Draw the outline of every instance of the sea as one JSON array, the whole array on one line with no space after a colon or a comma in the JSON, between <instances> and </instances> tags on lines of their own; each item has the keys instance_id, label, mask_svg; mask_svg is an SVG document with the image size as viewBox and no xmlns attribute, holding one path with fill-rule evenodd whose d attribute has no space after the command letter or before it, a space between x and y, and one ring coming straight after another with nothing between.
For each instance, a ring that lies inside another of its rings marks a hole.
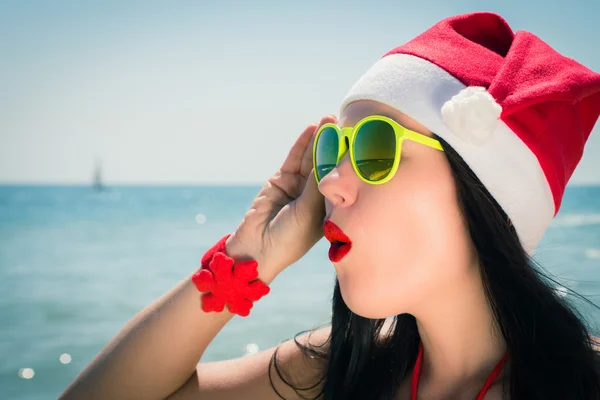
<instances>
[{"instance_id":1,"label":"sea","mask_svg":"<svg viewBox=\"0 0 600 400\"><path fill-rule=\"evenodd\" d=\"M0 189L0 399L23 400L56 399L62 391L123 326L137 313L198 268L203 253L222 236L234 230L261 187L254 186L115 186L98 191L86 186L22 186L2 185ZM302 331L326 324L330 317L331 298L335 277L334 270L327 257L328 243L322 239L306 256L283 272L271 285L271 293L256 303L249 318L234 318L219 334L207 349L203 362L239 357L272 347ZM535 260L557 281L556 290L576 305L596 335L600 324L600 312L591 303L600 304L600 186L568 186L562 207L536 251Z\"/></svg>"}]
</instances>

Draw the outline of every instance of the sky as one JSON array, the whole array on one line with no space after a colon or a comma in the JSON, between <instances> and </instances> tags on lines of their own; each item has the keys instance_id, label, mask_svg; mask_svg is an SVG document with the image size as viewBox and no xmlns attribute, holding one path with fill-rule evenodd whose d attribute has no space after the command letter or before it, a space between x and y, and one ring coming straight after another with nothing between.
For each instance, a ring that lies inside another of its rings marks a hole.
<instances>
[{"instance_id":1,"label":"sky","mask_svg":"<svg viewBox=\"0 0 600 400\"><path fill-rule=\"evenodd\" d=\"M341 100L355 81L387 51L404 43L447 16L474 11L494 11L505 17L513 29L532 31L565 56L571 57L598 73L600 69L600 0L578 1L546 0L542 3L510 0L370 1L217 1L16 1L0 0L0 183L84 184L90 182L96 160L101 160L103 177L108 184L261 184L278 169L297 136L309 124L330 113L337 114ZM571 180L572 184L600 183L600 122L592 133L581 161Z\"/></svg>"}]
</instances>

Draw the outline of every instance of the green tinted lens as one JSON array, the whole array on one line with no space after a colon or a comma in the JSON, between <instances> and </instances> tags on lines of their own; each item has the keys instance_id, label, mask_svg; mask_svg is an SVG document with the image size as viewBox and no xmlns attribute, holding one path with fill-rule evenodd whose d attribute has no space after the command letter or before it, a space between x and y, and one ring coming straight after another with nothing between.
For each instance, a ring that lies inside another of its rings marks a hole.
<instances>
[{"instance_id":1,"label":"green tinted lens","mask_svg":"<svg viewBox=\"0 0 600 400\"><path fill-rule=\"evenodd\" d=\"M375 120L367 122L358 129L354 144L354 153L357 167L363 177L370 181L376 181L381 180L388 176L392 169L396 150L396 137L393 127L387 122Z\"/></svg>"},{"instance_id":2,"label":"green tinted lens","mask_svg":"<svg viewBox=\"0 0 600 400\"><path fill-rule=\"evenodd\" d=\"M339 145L339 137L337 132L333 127L328 127L321 132L316 145L316 170L319 181L335 168L337 164Z\"/></svg>"}]
</instances>

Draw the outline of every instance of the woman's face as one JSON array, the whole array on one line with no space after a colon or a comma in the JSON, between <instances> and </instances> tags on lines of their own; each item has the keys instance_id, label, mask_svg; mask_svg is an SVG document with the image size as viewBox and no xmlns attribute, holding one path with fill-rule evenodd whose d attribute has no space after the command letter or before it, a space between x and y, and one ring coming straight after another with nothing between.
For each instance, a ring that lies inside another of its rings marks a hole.
<instances>
[{"instance_id":1,"label":"woman's face","mask_svg":"<svg viewBox=\"0 0 600 400\"><path fill-rule=\"evenodd\" d=\"M383 318L407 312L412 313L434 300L448 296L471 274L478 273L471 241L459 208L451 169L443 152L424 145L406 140L403 144L401 161L396 174L389 182L382 185L369 185L355 175L348 152L335 169L320 181L319 189L325 197L327 217L342 229L352 242L352 249L335 267L344 301L353 312L367 318ZM376 114L390 117L405 127L431 137L431 132L401 112L374 101L357 101L349 105L340 117L339 127L352 126L366 116Z\"/></svg>"}]
</instances>

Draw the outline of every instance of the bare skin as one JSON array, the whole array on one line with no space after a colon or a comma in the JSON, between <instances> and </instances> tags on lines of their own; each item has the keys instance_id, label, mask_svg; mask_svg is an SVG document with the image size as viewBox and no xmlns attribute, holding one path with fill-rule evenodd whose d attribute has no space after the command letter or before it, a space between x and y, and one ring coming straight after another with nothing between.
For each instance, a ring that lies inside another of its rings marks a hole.
<instances>
[{"instance_id":1,"label":"bare skin","mask_svg":"<svg viewBox=\"0 0 600 400\"><path fill-rule=\"evenodd\" d=\"M352 250L341 262L334 264L344 301L356 313L367 318L383 318L402 313L415 315L425 351L419 386L419 397L426 399L474 399L495 365L506 353L506 344L499 334L486 298L479 273L478 260L458 205L451 169L443 152L411 141L404 141L400 166L393 180L383 185L369 185L356 176L347 153L334 171L322 179L318 188L326 198L326 216L340 226L353 242ZM392 118L407 128L431 137L431 131L397 110L372 101L359 101L349 105L340 119L340 126L352 126L366 116L376 114ZM398 398L405 398L408 394L402 389Z\"/></svg>"},{"instance_id":2,"label":"bare skin","mask_svg":"<svg viewBox=\"0 0 600 400\"><path fill-rule=\"evenodd\" d=\"M190 271L190 275L169 291L144 309L123 327L120 331L62 393L61 399L134 399L201 398L220 399L235 398L278 399L267 377L267 363L272 349L257 355L228 363L213 363L197 365L208 345L232 316L227 310L221 313L204 313L200 307L200 295L190 279L194 271ZM280 272L303 256L323 235L324 200L312 175L312 140L318 125L337 120L332 116L326 116L317 124L309 125L294 144L282 166L264 185L238 227L226 243L228 254L236 260L253 259L258 261L259 278L269 285ZM289 344L281 351L286 363L303 367L297 371L300 375L305 367ZM284 386L275 376L275 384L279 387ZM284 394L290 390L284 388L280 390Z\"/></svg>"},{"instance_id":3,"label":"bare skin","mask_svg":"<svg viewBox=\"0 0 600 400\"><path fill-rule=\"evenodd\" d=\"M404 142L401 168L388 184L375 186L364 183L354 173L347 157L317 186L312 175L312 138L319 124L312 124L299 138L282 167L266 184L227 245L227 252L238 259L251 258L259 260L259 278L270 284L281 271L301 257L321 238L323 217L330 218L353 240L353 250L335 267L345 301L354 312L365 317L378 318L409 312L417 317L419 330L425 347L425 354L419 387L419 399L474 399L495 364L505 352L506 345L499 337L481 287L476 259L456 202L454 187L448 164L442 152L413 142ZM274 348L248 357L219 362L197 364L208 345L233 315L227 313L203 313L199 307L199 295L188 276L177 286L143 310L118 333L63 393L61 399L240 399L278 399L269 382L268 366ZM299 387L311 386L323 366L305 358L291 340L280 346L278 363ZM341 116L339 126L351 126L366 115L379 114L389 116L408 128L430 136L431 132L398 111L374 102L360 101L350 105ZM273 382L278 391L288 399L301 399L273 373ZM327 338L330 328L324 328L301 340L318 344ZM503 375L487 393L485 399L500 399ZM397 393L397 399L409 399L409 375ZM333 116L327 116L320 123L337 122ZM356 266L372 265L368 273Z\"/></svg>"}]
</instances>

